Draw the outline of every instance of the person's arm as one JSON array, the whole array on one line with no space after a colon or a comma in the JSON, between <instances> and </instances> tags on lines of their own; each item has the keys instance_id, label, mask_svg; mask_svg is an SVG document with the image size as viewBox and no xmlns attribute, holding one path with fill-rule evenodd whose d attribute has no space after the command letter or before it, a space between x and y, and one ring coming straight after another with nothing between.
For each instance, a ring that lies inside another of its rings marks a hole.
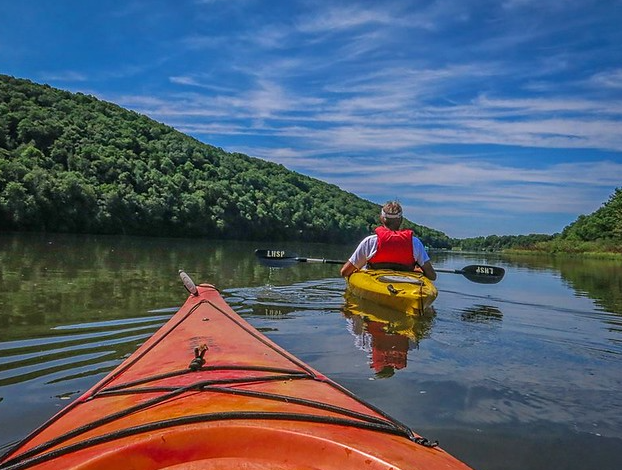
<instances>
[{"instance_id":1,"label":"person's arm","mask_svg":"<svg viewBox=\"0 0 622 470\"><path fill-rule=\"evenodd\" d=\"M346 261L342 267L340 272L341 276L346 277L348 277L353 273L359 269L349 261Z\"/></svg>"},{"instance_id":2,"label":"person's arm","mask_svg":"<svg viewBox=\"0 0 622 470\"><path fill-rule=\"evenodd\" d=\"M428 261L424 263L421 267L423 271L423 274L429 279L433 281L437 279L437 274L433 266L429 260Z\"/></svg>"},{"instance_id":3,"label":"person's arm","mask_svg":"<svg viewBox=\"0 0 622 470\"><path fill-rule=\"evenodd\" d=\"M437 279L437 274L432 264L431 263L430 258L421 240L413 236L413 252L414 256L417 261L417 265L422 269L424 275L429 279L433 281Z\"/></svg>"},{"instance_id":4,"label":"person's arm","mask_svg":"<svg viewBox=\"0 0 622 470\"><path fill-rule=\"evenodd\" d=\"M374 254L377 246L376 243L377 236L373 235L367 237L361 241L349 260L345 262L340 271L341 276L348 277L353 273L364 267L367 261L368 257Z\"/></svg>"}]
</instances>

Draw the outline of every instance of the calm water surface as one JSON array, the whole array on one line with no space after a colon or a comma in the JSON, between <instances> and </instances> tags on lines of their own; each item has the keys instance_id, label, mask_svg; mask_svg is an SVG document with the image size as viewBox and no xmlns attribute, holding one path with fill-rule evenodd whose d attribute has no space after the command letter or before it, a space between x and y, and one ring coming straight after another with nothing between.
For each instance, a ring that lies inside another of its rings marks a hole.
<instances>
[{"instance_id":1,"label":"calm water surface","mask_svg":"<svg viewBox=\"0 0 622 470\"><path fill-rule=\"evenodd\" d=\"M270 244L138 238L0 234L0 450L15 442L93 385L164 323L185 300L186 294L176 274L183 267L196 281L216 284L232 307L281 346L430 439L438 439L446 450L477 469L622 469L622 268L618 262L441 254L432 254L436 267L457 268L481 261L506 268L506 278L498 285L479 285L453 274L440 274L436 283L440 293L433 309L421 318L408 318L344 297L345 282L338 276L338 266L302 264L283 269L260 266L253 256L254 248L287 248L303 256L342 259L348 256L353 246Z\"/></svg>"}]
</instances>

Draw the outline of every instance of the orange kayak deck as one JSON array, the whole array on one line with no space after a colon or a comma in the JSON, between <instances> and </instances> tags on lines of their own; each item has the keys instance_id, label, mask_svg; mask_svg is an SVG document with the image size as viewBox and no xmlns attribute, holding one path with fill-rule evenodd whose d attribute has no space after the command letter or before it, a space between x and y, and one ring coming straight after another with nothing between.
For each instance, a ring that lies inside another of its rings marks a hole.
<instances>
[{"instance_id":1,"label":"orange kayak deck","mask_svg":"<svg viewBox=\"0 0 622 470\"><path fill-rule=\"evenodd\" d=\"M312 469L468 469L466 465L379 410L368 404L284 350L255 329L231 309L213 286L202 284L175 315L134 353L102 380L0 458L0 469L163 469L176 470L233 468Z\"/></svg>"}]
</instances>

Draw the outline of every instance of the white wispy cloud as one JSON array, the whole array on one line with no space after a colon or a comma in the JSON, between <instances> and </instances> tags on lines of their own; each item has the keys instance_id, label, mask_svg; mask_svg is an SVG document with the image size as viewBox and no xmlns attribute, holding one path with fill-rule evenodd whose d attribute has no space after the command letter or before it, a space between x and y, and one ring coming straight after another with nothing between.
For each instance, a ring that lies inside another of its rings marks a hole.
<instances>
[{"instance_id":1,"label":"white wispy cloud","mask_svg":"<svg viewBox=\"0 0 622 470\"><path fill-rule=\"evenodd\" d=\"M334 4L318 10L314 13L298 18L296 25L298 31L309 34L317 34L349 30L356 28L366 27L372 24L388 25L395 24L396 17L389 11L390 5L378 5L378 7L373 9L361 7L353 4L345 5Z\"/></svg>"},{"instance_id":2,"label":"white wispy cloud","mask_svg":"<svg viewBox=\"0 0 622 470\"><path fill-rule=\"evenodd\" d=\"M417 96L396 92L394 96L378 94L347 97L329 106L325 97L300 95L290 91L276 82L262 81L254 88L237 95L204 96L197 93L156 100L124 97L119 99L123 104L136 108L158 119L204 116L226 116L229 121L239 121L239 127L247 133L249 128L278 137L289 137L302 140L298 143L302 148L314 146L320 154L331 148L341 148L348 151L367 149L402 149L434 144L491 144L557 148L597 148L622 151L622 136L619 132L619 109L599 102L552 100L500 100L480 99L468 105L452 106L417 106ZM556 118L546 118L556 114L561 116ZM192 124L198 133L200 126Z\"/></svg>"},{"instance_id":3,"label":"white wispy cloud","mask_svg":"<svg viewBox=\"0 0 622 470\"><path fill-rule=\"evenodd\" d=\"M65 71L45 72L45 71L41 73L40 78L43 80L49 81L72 82L85 82L90 79L87 74L80 72L67 70Z\"/></svg>"},{"instance_id":4,"label":"white wispy cloud","mask_svg":"<svg viewBox=\"0 0 622 470\"><path fill-rule=\"evenodd\" d=\"M598 88L603 87L615 89L622 89L622 68L617 68L597 73L593 75L590 79L590 83L594 86ZM618 106L621 106L618 101Z\"/></svg>"}]
</instances>

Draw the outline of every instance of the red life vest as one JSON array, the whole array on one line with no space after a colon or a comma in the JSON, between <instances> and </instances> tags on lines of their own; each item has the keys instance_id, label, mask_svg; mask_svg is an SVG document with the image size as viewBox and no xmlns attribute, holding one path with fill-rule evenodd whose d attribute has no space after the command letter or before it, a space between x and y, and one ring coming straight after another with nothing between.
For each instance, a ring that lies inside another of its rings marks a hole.
<instances>
[{"instance_id":1,"label":"red life vest","mask_svg":"<svg viewBox=\"0 0 622 470\"><path fill-rule=\"evenodd\" d=\"M377 250L374 256L367 261L372 268L380 268L384 267L394 269L398 268L410 270L414 269L416 262L413 252L413 230L401 230L393 231L383 226L374 229L378 237L377 242ZM397 265L399 266L393 267L389 265Z\"/></svg>"},{"instance_id":2,"label":"red life vest","mask_svg":"<svg viewBox=\"0 0 622 470\"><path fill-rule=\"evenodd\" d=\"M388 368L399 369L406 367L407 363L407 355L409 347L409 341L407 336L400 334L394 334L388 333L384 330L385 326L381 322L371 321L366 324L366 328L372 337L372 366L376 372L380 372Z\"/></svg>"}]
</instances>

